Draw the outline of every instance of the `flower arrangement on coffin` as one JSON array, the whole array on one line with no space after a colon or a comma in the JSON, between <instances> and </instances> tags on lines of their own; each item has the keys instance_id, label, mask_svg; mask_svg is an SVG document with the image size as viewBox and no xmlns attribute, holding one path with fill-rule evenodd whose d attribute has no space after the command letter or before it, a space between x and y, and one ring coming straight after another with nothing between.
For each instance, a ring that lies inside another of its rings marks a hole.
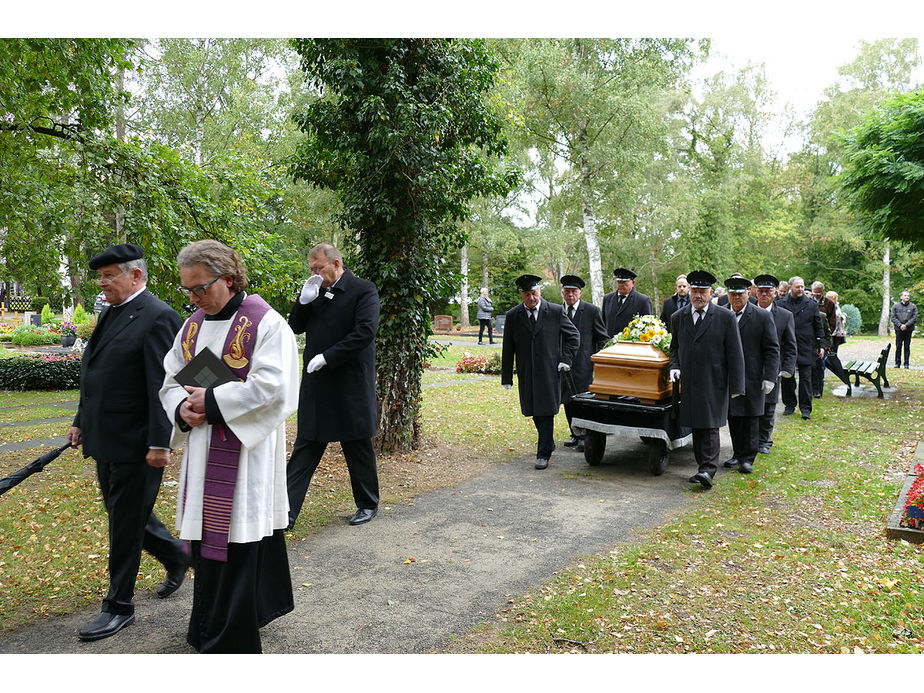
<instances>
[{"instance_id":1,"label":"flower arrangement on coffin","mask_svg":"<svg viewBox=\"0 0 924 693\"><path fill-rule=\"evenodd\" d=\"M914 529L924 529L924 467L919 463L914 466L914 473L918 475L917 480L912 484L905 501L905 508L900 525Z\"/></svg>"},{"instance_id":2,"label":"flower arrangement on coffin","mask_svg":"<svg viewBox=\"0 0 924 693\"><path fill-rule=\"evenodd\" d=\"M666 354L670 354L671 336L663 322L653 315L642 315L634 318L621 332L614 335L604 348L612 346L619 342L634 342L647 343Z\"/></svg>"}]
</instances>

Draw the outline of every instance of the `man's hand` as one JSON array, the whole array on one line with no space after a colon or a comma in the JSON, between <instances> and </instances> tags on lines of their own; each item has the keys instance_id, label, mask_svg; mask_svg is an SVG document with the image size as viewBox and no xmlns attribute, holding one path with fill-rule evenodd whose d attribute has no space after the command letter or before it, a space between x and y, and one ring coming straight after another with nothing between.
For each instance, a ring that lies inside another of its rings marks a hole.
<instances>
[{"instance_id":1,"label":"man's hand","mask_svg":"<svg viewBox=\"0 0 924 693\"><path fill-rule=\"evenodd\" d=\"M315 372L319 370L326 365L326 360L322 354L317 354L310 360L306 368L307 373L311 373Z\"/></svg>"},{"instance_id":2,"label":"man's hand","mask_svg":"<svg viewBox=\"0 0 924 693\"><path fill-rule=\"evenodd\" d=\"M77 427L72 426L69 431L66 435L66 441L70 443L72 448L76 448L80 446L82 442L81 429Z\"/></svg>"},{"instance_id":3,"label":"man's hand","mask_svg":"<svg viewBox=\"0 0 924 693\"><path fill-rule=\"evenodd\" d=\"M776 384L774 381L764 380L762 384L763 386L763 390L764 394L769 394L774 388Z\"/></svg>"},{"instance_id":4,"label":"man's hand","mask_svg":"<svg viewBox=\"0 0 924 693\"><path fill-rule=\"evenodd\" d=\"M194 427L204 424L206 421L205 406L205 388L189 386L184 386L189 395L185 401L181 404L180 411L180 416L189 426Z\"/></svg>"},{"instance_id":5,"label":"man's hand","mask_svg":"<svg viewBox=\"0 0 924 693\"><path fill-rule=\"evenodd\" d=\"M680 380L681 373L679 369L671 369L669 373L669 378L670 382L676 382Z\"/></svg>"},{"instance_id":6,"label":"man's hand","mask_svg":"<svg viewBox=\"0 0 924 693\"><path fill-rule=\"evenodd\" d=\"M558 365L558 370L559 372L566 371L564 372L570 371L571 367L568 364L561 362Z\"/></svg>"},{"instance_id":7,"label":"man's hand","mask_svg":"<svg viewBox=\"0 0 924 693\"><path fill-rule=\"evenodd\" d=\"M823 348L819 348L817 352L818 358L820 359L824 358L825 353L825 349Z\"/></svg>"},{"instance_id":8,"label":"man's hand","mask_svg":"<svg viewBox=\"0 0 924 693\"><path fill-rule=\"evenodd\" d=\"M779 376L783 378L792 378L793 374L789 372L784 371L780 371Z\"/></svg>"},{"instance_id":9,"label":"man's hand","mask_svg":"<svg viewBox=\"0 0 924 693\"><path fill-rule=\"evenodd\" d=\"M308 304L318 297L321 284L323 280L320 275L313 275L304 282L299 298L299 303L304 304Z\"/></svg>"},{"instance_id":10,"label":"man's hand","mask_svg":"<svg viewBox=\"0 0 924 693\"><path fill-rule=\"evenodd\" d=\"M904 324L903 323L900 327L901 330L904 331L905 331L907 326Z\"/></svg>"},{"instance_id":11,"label":"man's hand","mask_svg":"<svg viewBox=\"0 0 924 693\"><path fill-rule=\"evenodd\" d=\"M169 463L170 457L170 451L165 449L149 449L146 458L147 464L152 467L157 468L163 468Z\"/></svg>"}]
</instances>

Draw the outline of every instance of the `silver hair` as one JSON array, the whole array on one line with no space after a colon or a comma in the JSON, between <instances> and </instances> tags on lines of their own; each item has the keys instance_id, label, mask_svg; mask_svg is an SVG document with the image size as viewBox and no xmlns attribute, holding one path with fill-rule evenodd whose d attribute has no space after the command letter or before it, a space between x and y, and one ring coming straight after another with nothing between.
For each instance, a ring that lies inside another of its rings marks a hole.
<instances>
[{"instance_id":1,"label":"silver hair","mask_svg":"<svg viewBox=\"0 0 924 693\"><path fill-rule=\"evenodd\" d=\"M816 281L812 283L811 287L813 291L817 288L819 288L823 290L825 288L823 283L819 281Z\"/></svg>"},{"instance_id":2,"label":"silver hair","mask_svg":"<svg viewBox=\"0 0 924 693\"><path fill-rule=\"evenodd\" d=\"M145 284L148 279L148 273L145 260L143 258L140 258L117 264L120 270L127 275L130 274L133 269L137 268L141 270L142 274L142 280Z\"/></svg>"}]
</instances>

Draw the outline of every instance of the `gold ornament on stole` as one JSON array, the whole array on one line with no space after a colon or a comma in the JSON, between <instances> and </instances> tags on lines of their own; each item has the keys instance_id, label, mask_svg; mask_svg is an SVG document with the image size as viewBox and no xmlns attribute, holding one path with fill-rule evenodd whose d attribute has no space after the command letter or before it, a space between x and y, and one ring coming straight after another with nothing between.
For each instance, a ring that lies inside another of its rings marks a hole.
<instances>
[{"instance_id":1,"label":"gold ornament on stole","mask_svg":"<svg viewBox=\"0 0 924 693\"><path fill-rule=\"evenodd\" d=\"M192 359L191 349L194 343L194 339L198 329L198 324L195 322L191 322L188 327L185 339L182 340L182 345L185 363L189 363Z\"/></svg>"},{"instance_id":2,"label":"gold ornament on stole","mask_svg":"<svg viewBox=\"0 0 924 693\"><path fill-rule=\"evenodd\" d=\"M249 363L248 359L243 356L244 352L243 342L251 340L251 333L245 331L254 323L245 316L241 316L238 321L240 324L234 326L235 336L228 347L228 353L223 356L223 359L230 367L238 369L245 367Z\"/></svg>"}]
</instances>

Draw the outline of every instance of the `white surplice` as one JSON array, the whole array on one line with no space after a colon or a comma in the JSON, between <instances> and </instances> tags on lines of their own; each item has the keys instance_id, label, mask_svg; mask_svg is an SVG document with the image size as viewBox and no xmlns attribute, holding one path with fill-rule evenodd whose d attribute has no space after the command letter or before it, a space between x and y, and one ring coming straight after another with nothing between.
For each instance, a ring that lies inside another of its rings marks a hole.
<instances>
[{"instance_id":1,"label":"white surplice","mask_svg":"<svg viewBox=\"0 0 924 693\"><path fill-rule=\"evenodd\" d=\"M247 381L226 383L213 389L216 402L226 424L241 441L242 447L232 507L229 541L236 544L257 541L288 525L288 502L286 486L286 447L285 420L297 410L299 391L298 351L294 335L287 322L271 308L259 323ZM168 417L174 424L171 447L175 449L185 443L178 493L176 525L182 539L202 540L202 511L205 471L212 426L207 424L195 427L187 433L180 430L175 419L176 407L189 395L173 376L185 366L181 341L187 330L185 323L164 359L165 379L159 395ZM207 345L220 358L228 331L234 324L236 314L227 320L204 320L198 333L197 352Z\"/></svg>"}]
</instances>

